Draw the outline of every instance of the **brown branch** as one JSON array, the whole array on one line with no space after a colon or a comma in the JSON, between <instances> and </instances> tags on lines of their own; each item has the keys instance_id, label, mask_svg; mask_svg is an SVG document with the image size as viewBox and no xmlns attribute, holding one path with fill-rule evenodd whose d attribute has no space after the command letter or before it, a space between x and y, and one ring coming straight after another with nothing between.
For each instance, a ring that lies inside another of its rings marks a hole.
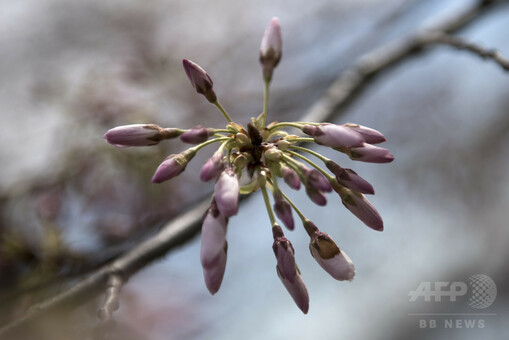
<instances>
[{"instance_id":1,"label":"brown branch","mask_svg":"<svg viewBox=\"0 0 509 340\"><path fill-rule=\"evenodd\" d=\"M142 242L133 249L120 256L111 263L100 268L85 279L54 297L32 307L25 314L6 326L0 329L0 337L14 334L28 324L48 312L64 306L74 306L84 303L88 299L104 290L108 279L113 275L119 275L125 280L142 268L163 256L170 251L183 244L199 233L201 226L201 218L209 203L208 199L194 208L171 221L155 236ZM439 17L428 29L420 29L408 36L389 43L361 57L358 62L341 74L322 97L316 102L300 120L305 121L323 121L328 120L346 108L351 101L357 97L363 87L376 75L416 52L422 51L430 32L442 32L449 33L458 29L470 22L492 4L499 1L485 1L474 2L470 6L447 17Z\"/></svg>"},{"instance_id":2,"label":"brown branch","mask_svg":"<svg viewBox=\"0 0 509 340\"><path fill-rule=\"evenodd\" d=\"M432 34L431 32L427 41L428 44L441 44L450 46L460 50L468 51L473 53L484 59L490 59L495 62L506 71L509 71L509 59L506 59L498 50L492 49L487 49L484 47L468 41L462 38L454 36L440 32L433 32Z\"/></svg>"}]
</instances>

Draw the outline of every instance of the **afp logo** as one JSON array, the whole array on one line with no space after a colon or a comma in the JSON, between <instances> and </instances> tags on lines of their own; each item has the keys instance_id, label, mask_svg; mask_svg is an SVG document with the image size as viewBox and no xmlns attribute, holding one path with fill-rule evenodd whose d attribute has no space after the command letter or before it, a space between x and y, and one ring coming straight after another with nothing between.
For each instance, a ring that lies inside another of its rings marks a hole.
<instances>
[{"instance_id":1,"label":"afp logo","mask_svg":"<svg viewBox=\"0 0 509 340\"><path fill-rule=\"evenodd\" d=\"M468 278L466 282L457 281L453 282L421 282L417 288L408 294L410 302L414 302L421 298L427 302L433 301L440 302L444 300L455 302L458 298L468 294L468 304L472 307L478 309L483 309L489 307L494 301L497 295L497 290L495 282L489 276L481 274L477 274Z\"/></svg>"}]
</instances>

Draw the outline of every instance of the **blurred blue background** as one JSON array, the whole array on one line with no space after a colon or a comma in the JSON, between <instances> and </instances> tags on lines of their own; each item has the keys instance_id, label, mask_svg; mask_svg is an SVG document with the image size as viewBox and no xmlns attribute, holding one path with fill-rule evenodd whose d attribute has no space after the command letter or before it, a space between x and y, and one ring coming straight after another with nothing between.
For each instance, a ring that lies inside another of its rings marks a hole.
<instances>
[{"instance_id":1,"label":"blurred blue background","mask_svg":"<svg viewBox=\"0 0 509 340\"><path fill-rule=\"evenodd\" d=\"M223 117L192 90L180 64L183 57L197 62L211 74L218 97L234 119L244 124L262 110L262 84L257 52L265 26L274 15L280 18L283 31L283 59L275 72L269 106L269 120L294 120L304 114L339 73L364 53L413 30L442 11L453 11L472 2L464 0L260 1L97 1L0 1L0 285L0 321L7 323L33 304L154 233L163 223L209 194L213 184L199 182L199 167L210 156L211 148L197 155L177 181L159 185L150 184L151 174L164 157L185 147L178 141L141 149L116 149L105 143L101 136L111 127L134 123L155 123L165 127L224 126ZM276 275L270 225L260 194L244 202L237 216L230 219L228 234L228 264L220 293L210 296L203 282L198 237L133 277L122 290L120 310L115 314L127 338L144 339L431 339L436 337L454 339L503 338L509 331L508 223L509 181L509 77L493 62L440 45L417 57L411 57L378 77L335 123L353 122L380 130L388 139L387 145L397 160L384 166L350 161L341 154L322 150L325 155L354 170L373 184L377 194L370 199L386 221L383 234L369 229L347 211L336 194L328 195L327 207L317 209L302 192L287 191L309 219L333 237L354 262L358 273L352 282L338 282L328 276L308 253L308 235L300 228L286 235L294 245L297 261L310 295L310 313L304 316L294 304ZM489 275L497 285L498 295L491 307L479 311L469 306L466 299L455 302L409 302L408 294L423 281L466 281L474 274ZM458 34L509 56L509 8L505 3L490 10ZM101 297L72 315L83 338L94 319ZM443 328L443 319L485 319L484 328ZM57 323L38 327L39 336L59 339ZM420 319L437 319L437 329L419 328ZM452 316L418 316L414 313L448 313ZM456 315L486 312L493 315Z\"/></svg>"}]
</instances>

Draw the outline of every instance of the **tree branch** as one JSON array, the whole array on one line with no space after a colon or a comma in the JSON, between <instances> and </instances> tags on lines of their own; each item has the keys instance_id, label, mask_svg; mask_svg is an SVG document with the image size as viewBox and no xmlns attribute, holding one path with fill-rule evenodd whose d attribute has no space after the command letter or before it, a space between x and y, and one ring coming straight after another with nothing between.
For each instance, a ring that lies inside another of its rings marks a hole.
<instances>
[{"instance_id":1,"label":"tree branch","mask_svg":"<svg viewBox=\"0 0 509 340\"><path fill-rule=\"evenodd\" d=\"M111 263L100 268L89 276L68 289L63 291L54 297L32 307L22 316L11 323L0 329L0 337L14 334L28 324L50 311L66 306L75 306L86 302L89 298L98 294L106 288L109 278L118 275L125 280L142 268L160 258L170 251L183 244L199 233L203 212L209 207L209 199L192 209L167 223L156 235L142 242L133 249L120 256ZM425 47L430 34L437 32L449 33L458 29L470 22L492 4L499 1L485 1L472 2L470 6L447 17L438 17L430 27L419 29L405 37L391 42L361 57L353 66L342 73L326 92L308 111L300 121L327 121L345 109L352 100L356 98L362 89L378 74ZM104 308L108 310L115 306L118 290L114 292L119 286L110 283Z\"/></svg>"},{"instance_id":2,"label":"tree branch","mask_svg":"<svg viewBox=\"0 0 509 340\"><path fill-rule=\"evenodd\" d=\"M500 52L494 49L488 49L459 37L454 36L440 32L434 32L428 36L427 44L441 44L450 46L460 50L468 51L473 53L484 59L490 59L495 62L506 71L509 71L509 60L504 57Z\"/></svg>"}]
</instances>

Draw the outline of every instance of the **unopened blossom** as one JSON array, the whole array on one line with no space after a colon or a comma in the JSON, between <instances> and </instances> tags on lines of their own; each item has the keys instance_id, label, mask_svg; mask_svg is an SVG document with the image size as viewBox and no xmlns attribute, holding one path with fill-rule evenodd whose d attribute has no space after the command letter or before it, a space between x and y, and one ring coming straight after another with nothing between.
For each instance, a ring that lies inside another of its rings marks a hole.
<instances>
[{"instance_id":1,"label":"unopened blossom","mask_svg":"<svg viewBox=\"0 0 509 340\"><path fill-rule=\"evenodd\" d=\"M225 268L227 244L226 239L226 230L228 219L220 213L214 200L213 200L210 207L205 216L202 227L201 240L201 262L203 269L206 284L211 294L215 294L218 290L221 284Z\"/></svg>"},{"instance_id":2,"label":"unopened blossom","mask_svg":"<svg viewBox=\"0 0 509 340\"><path fill-rule=\"evenodd\" d=\"M221 174L216 182L214 192L216 199L217 206L222 215L229 217L235 215L237 212L238 207L239 185L238 179L232 168L228 166Z\"/></svg>"},{"instance_id":3,"label":"unopened blossom","mask_svg":"<svg viewBox=\"0 0 509 340\"><path fill-rule=\"evenodd\" d=\"M197 144L205 142L208 138L214 135L214 129L210 128L206 128L202 126L197 126L183 133L180 137L181 141L191 144Z\"/></svg>"},{"instance_id":4,"label":"unopened blossom","mask_svg":"<svg viewBox=\"0 0 509 340\"><path fill-rule=\"evenodd\" d=\"M163 129L157 125L153 124L132 124L130 125L119 126L109 130L105 133L104 138L107 142L115 146L119 147L142 146L149 146L158 144L162 140L172 138L179 136L181 132L177 129Z\"/></svg>"},{"instance_id":5,"label":"unopened blossom","mask_svg":"<svg viewBox=\"0 0 509 340\"><path fill-rule=\"evenodd\" d=\"M386 139L384 135L380 132L374 129L360 125L356 124L348 123L343 126L345 126L361 134L364 139L365 143L372 144L376 144L381 143L386 141Z\"/></svg>"},{"instance_id":6,"label":"unopened blossom","mask_svg":"<svg viewBox=\"0 0 509 340\"><path fill-rule=\"evenodd\" d=\"M338 182L345 187L358 192L366 194L374 194L374 190L371 184L361 177L354 171L350 169L343 168L333 161L330 160L325 163L328 169L335 175Z\"/></svg>"},{"instance_id":7,"label":"unopened blossom","mask_svg":"<svg viewBox=\"0 0 509 340\"><path fill-rule=\"evenodd\" d=\"M374 163L388 163L393 161L394 157L391 152L387 149L376 146L370 144L364 143L362 147L358 147L348 148L347 152L352 160Z\"/></svg>"},{"instance_id":8,"label":"unopened blossom","mask_svg":"<svg viewBox=\"0 0 509 340\"><path fill-rule=\"evenodd\" d=\"M262 66L263 76L266 81L270 81L272 77L273 70L278 64L281 58L282 54L282 39L281 28L280 23L278 18L272 18L272 19L267 27L263 36L260 48L260 62Z\"/></svg>"},{"instance_id":9,"label":"unopened blossom","mask_svg":"<svg viewBox=\"0 0 509 340\"><path fill-rule=\"evenodd\" d=\"M339 194L342 200L343 205L349 210L358 218L363 222L369 227L375 230L379 231L383 231L384 227L382 218L378 212L374 207L366 198L363 194L353 191L340 185L338 186L334 186L334 190Z\"/></svg>"},{"instance_id":10,"label":"unopened blossom","mask_svg":"<svg viewBox=\"0 0 509 340\"><path fill-rule=\"evenodd\" d=\"M200 179L205 182L215 179L214 193L211 204L204 217L202 228L200 258L206 286L212 295L220 289L225 271L227 256L226 230L229 217L237 214L240 194L247 195L260 191L272 226L273 248L277 263L276 267L277 275L299 308L306 314L309 308L309 296L296 262L294 248L277 223L277 218L290 230L295 229L294 212L302 222L302 226L310 237L309 249L313 257L321 267L335 279L341 281L351 281L355 274L355 268L350 258L338 246L327 233L319 230L284 192L280 182L284 181L291 189L299 190L302 182L310 201L322 207L327 204L326 194L333 190L338 193L344 206L369 227L382 232L384 227L382 217L363 194L374 194L373 186L351 169L343 168L340 160L326 158L313 148L307 148L300 142L311 143L333 148L355 160L376 163L388 163L395 158L388 150L374 145L385 142L385 136L375 129L351 123L341 125L317 122L268 122L269 89L274 69L280 61L282 53L282 39L279 19L273 18L267 27L260 46L260 60L264 81L264 90L263 110L244 125L234 122L215 94L212 80L205 70L191 61L183 59L183 68L193 87L218 109L227 121L226 126L210 128L199 125L190 129L172 128L162 128L154 124L136 124L113 128L105 134L105 140L117 146L143 146L154 145L163 140L180 136L180 142L195 144L192 148L167 157L155 171L152 181L158 183L171 179L184 171L188 163L196 153L207 146L216 145L216 150L201 167ZM331 228L339 227L339 223L333 222ZM257 219L258 213L250 217Z\"/></svg>"},{"instance_id":11,"label":"unopened blossom","mask_svg":"<svg viewBox=\"0 0 509 340\"><path fill-rule=\"evenodd\" d=\"M183 66L187 76L193 86L199 94L203 94L209 102L214 103L218 100L215 93L213 90L213 81L204 69L197 64L187 59L183 59Z\"/></svg>"},{"instance_id":12,"label":"unopened blossom","mask_svg":"<svg viewBox=\"0 0 509 340\"><path fill-rule=\"evenodd\" d=\"M363 146L364 139L362 135L354 130L344 126L326 123L317 126L309 125L305 125L303 128L303 132L313 137L317 144L333 147L358 147Z\"/></svg>"},{"instance_id":13,"label":"unopened blossom","mask_svg":"<svg viewBox=\"0 0 509 340\"><path fill-rule=\"evenodd\" d=\"M292 209L290 205L283 197L279 191L274 191L274 195L273 195L275 203L274 204L274 210L277 216L289 230L294 230L294 220L292 214Z\"/></svg>"},{"instance_id":14,"label":"unopened blossom","mask_svg":"<svg viewBox=\"0 0 509 340\"><path fill-rule=\"evenodd\" d=\"M285 183L293 189L298 190L300 189L301 183L297 174L294 170L286 166L283 166L281 170L282 170L282 175L285 182Z\"/></svg>"},{"instance_id":15,"label":"unopened blossom","mask_svg":"<svg viewBox=\"0 0 509 340\"><path fill-rule=\"evenodd\" d=\"M159 166L156 170L152 178L152 183L160 183L164 181L169 180L177 176L184 171L186 167L188 162L193 158L196 153L193 149L189 149L179 154L173 155L168 156Z\"/></svg>"},{"instance_id":16,"label":"unopened blossom","mask_svg":"<svg viewBox=\"0 0 509 340\"><path fill-rule=\"evenodd\" d=\"M209 181L218 177L224 168L224 159L223 151L219 150L214 153L214 155L205 162L201 169L200 174L200 179L205 182Z\"/></svg>"}]
</instances>

